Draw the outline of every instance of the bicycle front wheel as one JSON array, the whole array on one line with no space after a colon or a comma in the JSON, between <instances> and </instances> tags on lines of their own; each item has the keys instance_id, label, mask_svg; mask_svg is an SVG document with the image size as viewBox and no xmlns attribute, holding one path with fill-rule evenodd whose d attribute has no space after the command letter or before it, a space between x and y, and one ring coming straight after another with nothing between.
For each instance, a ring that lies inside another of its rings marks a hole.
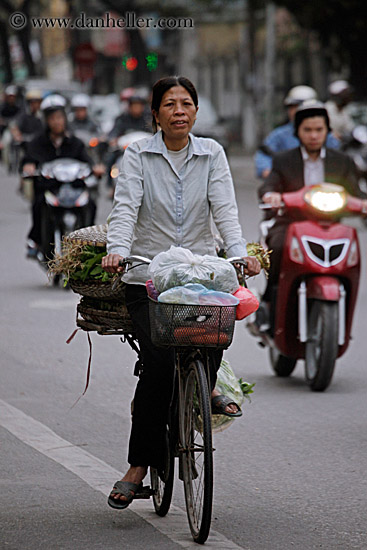
<instances>
[{"instance_id":1,"label":"bicycle front wheel","mask_svg":"<svg viewBox=\"0 0 367 550\"><path fill-rule=\"evenodd\" d=\"M211 422L210 394L205 370L201 360L195 360L184 371L184 377L180 402L180 424L181 454L182 475L184 484L186 507L191 532L195 542L203 544L208 539L211 521L213 494L213 456Z\"/></svg>"}]
</instances>

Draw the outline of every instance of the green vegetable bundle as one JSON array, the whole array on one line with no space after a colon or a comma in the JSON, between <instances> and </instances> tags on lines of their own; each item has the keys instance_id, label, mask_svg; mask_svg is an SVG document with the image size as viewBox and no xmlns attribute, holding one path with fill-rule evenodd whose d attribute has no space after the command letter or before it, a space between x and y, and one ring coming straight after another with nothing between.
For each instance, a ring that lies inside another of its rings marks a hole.
<instances>
[{"instance_id":1,"label":"green vegetable bundle","mask_svg":"<svg viewBox=\"0 0 367 550\"><path fill-rule=\"evenodd\" d=\"M105 249L101 253L101 248L89 245L86 245L80 257L80 267L73 272L70 272L69 278L76 280L86 281L87 279L100 280L103 282L107 282L111 279L111 275L103 270L101 263L103 257L107 254Z\"/></svg>"},{"instance_id":2,"label":"green vegetable bundle","mask_svg":"<svg viewBox=\"0 0 367 550\"><path fill-rule=\"evenodd\" d=\"M248 255L256 257L259 261L266 275L267 275L270 267L270 255L272 251L265 249L260 243L252 242L246 245Z\"/></svg>"},{"instance_id":3,"label":"green vegetable bundle","mask_svg":"<svg viewBox=\"0 0 367 550\"><path fill-rule=\"evenodd\" d=\"M103 270L101 265L102 259L107 253L105 247L80 244L69 240L64 240L61 255L57 255L49 263L49 273L56 275L64 274L66 281L72 280L84 282L88 280L106 282L110 281L113 276Z\"/></svg>"}]
</instances>

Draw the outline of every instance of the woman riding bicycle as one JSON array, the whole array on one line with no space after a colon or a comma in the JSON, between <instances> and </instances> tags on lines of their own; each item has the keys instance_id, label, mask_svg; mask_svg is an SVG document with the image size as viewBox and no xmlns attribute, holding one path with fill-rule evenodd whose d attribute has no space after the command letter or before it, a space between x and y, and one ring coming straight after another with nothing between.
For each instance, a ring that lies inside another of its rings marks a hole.
<instances>
[{"instance_id":1,"label":"woman riding bicycle","mask_svg":"<svg viewBox=\"0 0 367 550\"><path fill-rule=\"evenodd\" d=\"M140 255L152 258L172 245L190 249L193 253L216 255L211 221L212 217L224 241L228 256L243 257L247 262L246 274L250 276L260 273L260 263L253 257L247 257L246 242L242 237L231 174L223 148L215 140L196 137L190 133L195 121L198 108L197 93L192 83L185 77L165 77L154 84L151 106L155 135L130 145L125 151L117 184L108 232L108 255L103 258L102 267L110 273L123 272L119 262L130 255ZM128 460L130 469L110 494L108 502L114 508L126 508L131 502L150 465L160 470L164 459L165 433L173 383L174 363L174 350L158 348L151 343L148 300L145 284L147 278L147 266L141 266L124 275L126 286L126 304L132 319L141 351L143 365L135 392ZM209 367L212 397L219 395L214 388L222 356L222 351L212 351ZM220 412L233 416L241 412L234 403L227 405L223 402Z\"/></svg>"}]
</instances>

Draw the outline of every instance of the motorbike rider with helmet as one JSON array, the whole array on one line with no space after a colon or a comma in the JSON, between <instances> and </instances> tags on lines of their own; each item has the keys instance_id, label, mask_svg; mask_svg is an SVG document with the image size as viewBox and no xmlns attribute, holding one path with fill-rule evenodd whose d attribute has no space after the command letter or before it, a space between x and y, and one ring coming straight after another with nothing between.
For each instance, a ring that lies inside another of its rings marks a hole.
<instances>
[{"instance_id":1,"label":"motorbike rider with helmet","mask_svg":"<svg viewBox=\"0 0 367 550\"><path fill-rule=\"evenodd\" d=\"M269 175L272 167L272 161L273 155L299 146L299 141L294 131L294 117L299 106L305 101L317 99L317 93L313 88L303 85L299 85L290 89L284 101L284 105L287 110L288 122L274 129L265 139L255 155L255 164L257 177L264 179ZM327 147L337 149L340 147L340 143L331 133L327 138Z\"/></svg>"},{"instance_id":2,"label":"motorbike rider with helmet","mask_svg":"<svg viewBox=\"0 0 367 550\"><path fill-rule=\"evenodd\" d=\"M4 130L12 119L18 115L20 111L20 107L17 100L17 87L14 85L10 85L5 88L4 93L4 100L0 107L0 135L2 135Z\"/></svg>"},{"instance_id":3,"label":"motorbike rider with helmet","mask_svg":"<svg viewBox=\"0 0 367 550\"><path fill-rule=\"evenodd\" d=\"M326 143L328 134L331 130L327 109L323 103L315 101L305 102L297 109L294 122L295 134L300 142L300 146L274 156L272 171L259 189L259 196L261 200L278 210L281 205L282 193L298 190L305 186L325 182L335 183L342 186L352 195L365 198L358 185L356 170L354 163L350 157L343 153L327 147ZM262 302L257 315L257 326L263 326L263 330L268 330L268 326L270 303L272 311L275 298L275 290L278 280L284 243L288 226L291 221L287 216L281 213L277 213L274 224L270 229L267 239L267 244L271 252L271 264L267 286L262 298Z\"/></svg>"},{"instance_id":4,"label":"motorbike rider with helmet","mask_svg":"<svg viewBox=\"0 0 367 550\"><path fill-rule=\"evenodd\" d=\"M109 134L109 137L111 146L115 146L117 142L117 138L129 131L148 131L150 128L150 118L147 117L146 112L146 98L137 92L128 98L128 110L117 117L113 127Z\"/></svg>"},{"instance_id":5,"label":"motorbike rider with helmet","mask_svg":"<svg viewBox=\"0 0 367 550\"><path fill-rule=\"evenodd\" d=\"M129 98L136 94L136 88L132 87L122 89L119 96L120 102L120 110L121 114L127 112L128 112L129 102Z\"/></svg>"},{"instance_id":6,"label":"motorbike rider with helmet","mask_svg":"<svg viewBox=\"0 0 367 550\"><path fill-rule=\"evenodd\" d=\"M33 176L38 165L60 158L70 158L85 162L92 166L92 162L82 141L67 132L67 119L65 110L66 104L66 100L61 96L57 94L53 94L46 97L41 104L41 111L43 112L45 121L45 128L43 132L27 144L25 154L22 165L23 172L29 176ZM33 224L28 236L28 249L27 256L31 258L36 258L41 242L41 223L42 209L44 202L44 189L40 182L35 177L34 196L32 210ZM98 167L93 167L93 171L97 177L100 175ZM92 215L95 215L96 205L91 203Z\"/></svg>"},{"instance_id":7,"label":"motorbike rider with helmet","mask_svg":"<svg viewBox=\"0 0 367 550\"><path fill-rule=\"evenodd\" d=\"M12 138L10 145L9 143L11 157L9 159L9 168L13 171L17 172L22 158L24 155L24 150L26 143L30 141L36 136L42 132L43 126L40 111L40 107L42 100L42 94L40 90L34 89L26 90L25 96L26 106L16 118L9 124L9 128ZM19 192L24 193L23 178L20 182Z\"/></svg>"},{"instance_id":8,"label":"motorbike rider with helmet","mask_svg":"<svg viewBox=\"0 0 367 550\"><path fill-rule=\"evenodd\" d=\"M344 80L338 80L331 83L328 88L330 98L325 104L327 109L331 125L335 136L340 139L348 135L353 129L354 123L346 108L351 101L353 92L352 88L348 82Z\"/></svg>"},{"instance_id":9,"label":"motorbike rider with helmet","mask_svg":"<svg viewBox=\"0 0 367 550\"><path fill-rule=\"evenodd\" d=\"M82 140L87 148L88 152L98 166L101 174L105 174L106 168L102 161L103 156L108 146L99 126L89 115L88 110L90 106L90 97L86 94L82 93L80 94L76 94L71 100L72 117L68 124L68 128L74 135ZM90 140L97 138L96 143L98 145L91 145Z\"/></svg>"},{"instance_id":10,"label":"motorbike rider with helmet","mask_svg":"<svg viewBox=\"0 0 367 550\"><path fill-rule=\"evenodd\" d=\"M70 105L72 110L73 115L68 125L69 129L73 132L81 130L93 134L98 135L100 134L100 130L96 122L91 119L89 115L88 110L90 106L90 99L88 95L83 93L79 93L72 97Z\"/></svg>"},{"instance_id":11,"label":"motorbike rider with helmet","mask_svg":"<svg viewBox=\"0 0 367 550\"><path fill-rule=\"evenodd\" d=\"M40 114L40 108L42 100L42 94L40 90L30 89L25 94L26 107L14 120L10 125L11 132L14 139L19 142L25 140L30 141L29 137L34 137L42 131L43 127L42 120Z\"/></svg>"},{"instance_id":12,"label":"motorbike rider with helmet","mask_svg":"<svg viewBox=\"0 0 367 550\"><path fill-rule=\"evenodd\" d=\"M9 129L10 124L21 111L20 105L18 101L18 90L16 85L8 85L4 91L4 100L0 107L0 148L2 156L2 159L9 167L10 163L10 149L12 140L12 136Z\"/></svg>"},{"instance_id":13,"label":"motorbike rider with helmet","mask_svg":"<svg viewBox=\"0 0 367 550\"><path fill-rule=\"evenodd\" d=\"M106 156L107 173L109 174L113 165L121 154L121 151L117 149L118 138L129 132L138 131L149 132L151 127L150 116L148 118L146 109L147 103L145 97L137 91L135 90L133 94L127 96L128 105L128 109L116 118L114 125L109 134L109 144L111 149L110 153ZM111 178L108 178L107 185L112 189L112 182ZM110 190L113 194L113 189Z\"/></svg>"}]
</instances>

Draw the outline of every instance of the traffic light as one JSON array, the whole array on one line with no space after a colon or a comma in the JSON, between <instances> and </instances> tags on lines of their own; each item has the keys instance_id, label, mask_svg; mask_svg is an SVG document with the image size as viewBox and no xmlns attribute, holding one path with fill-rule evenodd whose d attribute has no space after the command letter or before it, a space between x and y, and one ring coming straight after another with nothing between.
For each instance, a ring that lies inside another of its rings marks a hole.
<instances>
[{"instance_id":1,"label":"traffic light","mask_svg":"<svg viewBox=\"0 0 367 550\"><path fill-rule=\"evenodd\" d=\"M129 71L133 71L137 68L138 64L138 60L135 57L126 55L126 56L123 57L122 64L125 69Z\"/></svg>"},{"instance_id":2,"label":"traffic light","mask_svg":"<svg viewBox=\"0 0 367 550\"><path fill-rule=\"evenodd\" d=\"M152 52L146 56L147 66L148 70L151 72L156 70L158 65L158 56L156 53Z\"/></svg>"},{"instance_id":3,"label":"traffic light","mask_svg":"<svg viewBox=\"0 0 367 550\"><path fill-rule=\"evenodd\" d=\"M137 68L138 64L137 58L131 55L125 55L122 59L122 65L125 69L129 71L133 71ZM158 54L154 52L151 52L145 57L147 70L151 72L156 70L158 66Z\"/></svg>"}]
</instances>

